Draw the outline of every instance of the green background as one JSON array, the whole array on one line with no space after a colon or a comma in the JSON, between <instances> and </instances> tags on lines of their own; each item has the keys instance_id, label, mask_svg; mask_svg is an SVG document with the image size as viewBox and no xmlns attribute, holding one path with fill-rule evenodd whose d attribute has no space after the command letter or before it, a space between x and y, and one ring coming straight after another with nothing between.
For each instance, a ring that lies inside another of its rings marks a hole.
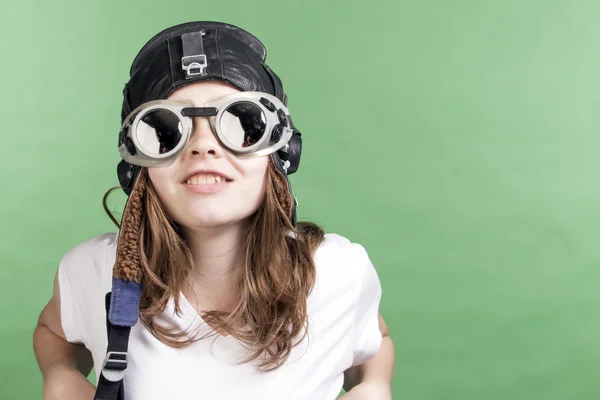
<instances>
[{"instance_id":1,"label":"green background","mask_svg":"<svg viewBox=\"0 0 600 400\"><path fill-rule=\"evenodd\" d=\"M356 1L184 0L104 1L4 1L0 18L2 154L0 161L2 185L0 213L0 399L40 399L41 379L30 343L38 314L51 294L53 276L63 253L82 241L114 228L100 205L104 192L116 184L117 140L122 89L134 56L149 37L170 25L193 20L216 20L234 23L256 34L268 48L268 62L284 81L292 115L305 140L301 170L291 178L300 203L299 216L365 245L379 273L384 289L382 308L397 350L393 387L394 399L596 399L600 397L600 222L599 155L600 81L600 0L455 1ZM125 196L119 193L111 201L111 209L120 212Z\"/></svg>"}]
</instances>

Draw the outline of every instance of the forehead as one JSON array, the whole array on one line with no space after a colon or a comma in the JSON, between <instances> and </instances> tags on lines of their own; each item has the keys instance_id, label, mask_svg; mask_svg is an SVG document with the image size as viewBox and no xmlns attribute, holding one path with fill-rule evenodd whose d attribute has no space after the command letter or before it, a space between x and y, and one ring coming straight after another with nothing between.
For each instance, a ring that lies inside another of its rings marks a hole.
<instances>
[{"instance_id":1,"label":"forehead","mask_svg":"<svg viewBox=\"0 0 600 400\"><path fill-rule=\"evenodd\" d=\"M171 94L168 99L172 100L189 101L193 102L195 106L199 106L204 103L231 94L240 92L241 91L232 85L226 82L215 80L210 81L205 81L192 83L178 89Z\"/></svg>"}]
</instances>

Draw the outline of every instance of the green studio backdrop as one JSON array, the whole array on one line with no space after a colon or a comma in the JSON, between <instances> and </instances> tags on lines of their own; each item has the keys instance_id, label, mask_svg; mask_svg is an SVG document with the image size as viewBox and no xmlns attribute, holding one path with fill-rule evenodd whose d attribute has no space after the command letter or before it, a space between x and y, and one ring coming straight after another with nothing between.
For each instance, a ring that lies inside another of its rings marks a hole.
<instances>
[{"instance_id":1,"label":"green studio backdrop","mask_svg":"<svg viewBox=\"0 0 600 400\"><path fill-rule=\"evenodd\" d=\"M53 278L61 256L79 242L115 229L100 205L105 191L115 185L121 93L132 59L148 38L169 25L192 20L217 20L236 24L256 34L269 49L268 61L285 83L291 112L305 139L301 169L291 178L299 201L299 216L364 245L380 275L383 287L382 309L395 344L397 358L393 384L394 399L545 399L598 399L600 394L597 382L600 371L600 191L597 178L600 171L600 0L416 1L267 0L77 1L71 0L4 2L0 19L2 61L0 65L1 155L0 257L0 399L40 399L42 382L32 350L32 334L38 314L51 294ZM120 213L126 196L118 192L109 203L112 210Z\"/></svg>"}]
</instances>

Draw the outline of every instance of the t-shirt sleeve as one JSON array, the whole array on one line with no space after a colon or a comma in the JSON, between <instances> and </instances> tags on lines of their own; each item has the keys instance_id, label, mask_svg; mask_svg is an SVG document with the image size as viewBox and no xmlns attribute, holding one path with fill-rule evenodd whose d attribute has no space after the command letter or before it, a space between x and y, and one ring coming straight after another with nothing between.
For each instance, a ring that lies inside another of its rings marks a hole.
<instances>
[{"instance_id":1,"label":"t-shirt sleeve","mask_svg":"<svg viewBox=\"0 0 600 400\"><path fill-rule=\"evenodd\" d=\"M61 322L64 333L67 340L72 343L77 343L86 344L86 326L84 316L80 302L80 290L78 290L78 280L73 271L75 269L72 254L68 252L62 259L59 265L58 271L59 287Z\"/></svg>"},{"instance_id":2,"label":"t-shirt sleeve","mask_svg":"<svg viewBox=\"0 0 600 400\"><path fill-rule=\"evenodd\" d=\"M67 252L60 261L58 269L59 292L62 327L68 342L90 345L90 329L94 329L97 321L91 321L97 312L97 304L103 297L106 286L103 281L108 279L105 262L107 246L113 238L114 234L103 234L79 244Z\"/></svg>"},{"instance_id":3,"label":"t-shirt sleeve","mask_svg":"<svg viewBox=\"0 0 600 400\"><path fill-rule=\"evenodd\" d=\"M381 284L376 270L371 262L365 249L360 244L352 243L352 254L357 264L358 272L357 276L360 281L361 288L356 310L354 325L354 352L353 365L359 365L371 359L378 351L382 342L382 335L379 329L379 309L382 293Z\"/></svg>"}]
</instances>

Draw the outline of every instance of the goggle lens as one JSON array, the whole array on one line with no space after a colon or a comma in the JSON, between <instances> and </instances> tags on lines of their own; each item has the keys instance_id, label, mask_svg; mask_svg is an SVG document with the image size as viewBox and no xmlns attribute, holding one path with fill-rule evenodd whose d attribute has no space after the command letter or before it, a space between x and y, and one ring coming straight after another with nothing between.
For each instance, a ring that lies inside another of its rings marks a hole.
<instances>
[{"instance_id":1,"label":"goggle lens","mask_svg":"<svg viewBox=\"0 0 600 400\"><path fill-rule=\"evenodd\" d=\"M220 129L225 140L234 147L241 148L246 148L258 143L265 133L266 125L266 117L260 107L253 103L249 102L239 102L231 105L224 111L220 123Z\"/></svg>"},{"instance_id":2,"label":"goggle lens","mask_svg":"<svg viewBox=\"0 0 600 400\"><path fill-rule=\"evenodd\" d=\"M178 116L174 113L165 109L157 109L149 112L142 117L137 128L137 140L146 152L151 155L158 155L167 153L175 149L182 139L182 124Z\"/></svg>"}]
</instances>

